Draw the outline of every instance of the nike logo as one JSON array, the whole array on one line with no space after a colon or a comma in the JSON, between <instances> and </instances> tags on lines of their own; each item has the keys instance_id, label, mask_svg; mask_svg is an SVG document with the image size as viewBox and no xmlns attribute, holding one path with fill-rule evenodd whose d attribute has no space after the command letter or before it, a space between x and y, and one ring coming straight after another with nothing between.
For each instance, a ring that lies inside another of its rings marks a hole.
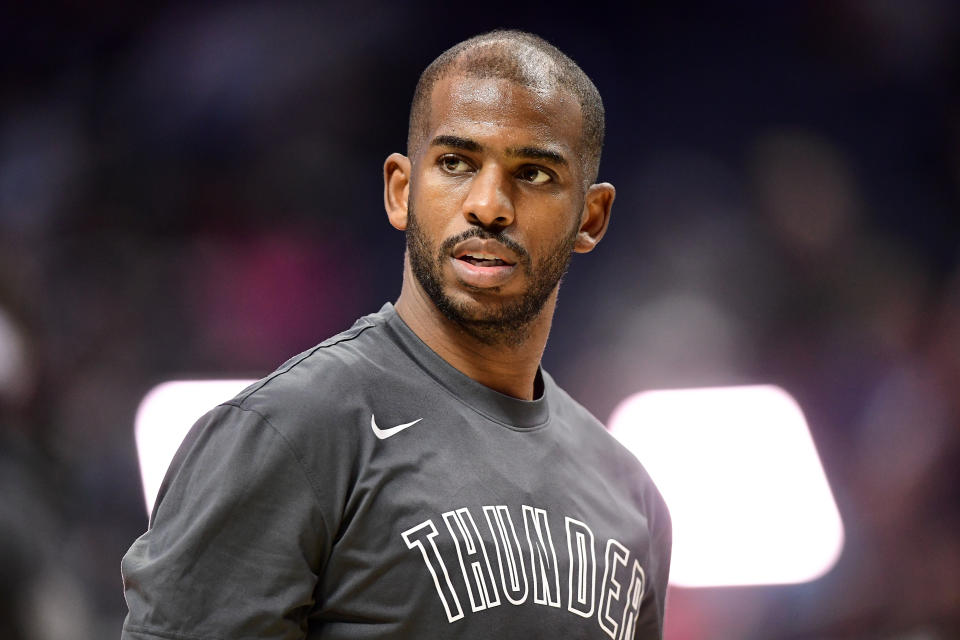
<instances>
[{"instance_id":1,"label":"nike logo","mask_svg":"<svg viewBox=\"0 0 960 640\"><path fill-rule=\"evenodd\" d=\"M411 422L402 424L386 429L380 429L375 420L375 416L371 414L371 427L375 436L381 440L388 438L419 422L424 418L420 418Z\"/></svg>"}]
</instances>

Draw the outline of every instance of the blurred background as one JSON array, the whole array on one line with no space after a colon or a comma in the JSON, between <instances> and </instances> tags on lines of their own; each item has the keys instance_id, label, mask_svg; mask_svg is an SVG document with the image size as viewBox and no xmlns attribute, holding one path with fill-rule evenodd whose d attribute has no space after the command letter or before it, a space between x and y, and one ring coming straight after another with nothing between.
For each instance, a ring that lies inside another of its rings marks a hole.
<instances>
[{"instance_id":1,"label":"blurred background","mask_svg":"<svg viewBox=\"0 0 960 640\"><path fill-rule=\"evenodd\" d=\"M672 591L667 639L960 639L960 26L960 5L946 0L656 4L628 10L596 1L579 6L489 2L479 6L420 2L143 4L102 1L86 3L4 3L0 9L0 585L0 638L85 640L118 637L124 614L119 559L147 524L133 442L133 413L146 390L161 380L192 376L257 377L397 296L404 242L382 213L381 165L388 152L404 150L408 106L418 74L443 49L472 34L498 27L533 29L577 60L597 84L608 108L608 133L600 177L619 187L610 233L595 253L576 257L564 287L544 366L602 421L628 395L644 389L761 383L780 384L805 410L846 526L846 546L835 570L808 585Z\"/></svg>"}]
</instances>

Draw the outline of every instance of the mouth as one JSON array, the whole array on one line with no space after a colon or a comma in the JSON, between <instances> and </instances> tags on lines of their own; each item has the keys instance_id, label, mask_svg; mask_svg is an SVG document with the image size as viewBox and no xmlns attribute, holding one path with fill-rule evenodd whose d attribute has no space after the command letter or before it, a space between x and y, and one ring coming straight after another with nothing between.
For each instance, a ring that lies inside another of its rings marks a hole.
<instances>
[{"instance_id":1,"label":"mouth","mask_svg":"<svg viewBox=\"0 0 960 640\"><path fill-rule=\"evenodd\" d=\"M451 254L454 269L460 281L471 288L490 288L502 286L513 276L518 259L512 250L496 240L489 239L471 238L455 246Z\"/></svg>"},{"instance_id":2,"label":"mouth","mask_svg":"<svg viewBox=\"0 0 960 640\"><path fill-rule=\"evenodd\" d=\"M475 266L484 267L491 267L514 266L518 260L514 252L502 243L492 239L470 238L456 245L451 254L453 258L463 261Z\"/></svg>"},{"instance_id":3,"label":"mouth","mask_svg":"<svg viewBox=\"0 0 960 640\"><path fill-rule=\"evenodd\" d=\"M495 255L482 252L471 252L456 257L456 259L461 260L475 266L487 267L513 266L513 263Z\"/></svg>"}]
</instances>

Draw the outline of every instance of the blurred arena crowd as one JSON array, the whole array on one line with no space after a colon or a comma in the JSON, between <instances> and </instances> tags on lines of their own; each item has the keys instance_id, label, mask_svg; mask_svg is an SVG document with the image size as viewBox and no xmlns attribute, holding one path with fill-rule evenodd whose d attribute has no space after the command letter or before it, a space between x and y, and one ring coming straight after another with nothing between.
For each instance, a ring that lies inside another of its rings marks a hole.
<instances>
[{"instance_id":1,"label":"blurred arena crowd","mask_svg":"<svg viewBox=\"0 0 960 640\"><path fill-rule=\"evenodd\" d=\"M572 261L544 366L603 421L623 398L643 389L769 383L788 389L804 409L844 521L847 541L838 565L827 576L806 585L672 591L667 640L751 639L949 640L960 635L960 5L940 0L879 2L806 2L780 6L655 5L630 12L599 4L594 19L507 5L482 15L429 2L360 5L280 3L159 4L136 8L111 2L0 8L0 585L0 637L14 640L95 639L118 636L124 613L119 558L147 525L133 441L133 414L146 391L161 380L189 377L256 377L393 299L399 290L403 240L382 215L380 164L389 152L403 150L408 105L419 70L448 45L477 32L506 25L536 31L573 56L595 80L608 108L608 135L600 176L619 188L610 232L597 252Z\"/></svg>"}]
</instances>

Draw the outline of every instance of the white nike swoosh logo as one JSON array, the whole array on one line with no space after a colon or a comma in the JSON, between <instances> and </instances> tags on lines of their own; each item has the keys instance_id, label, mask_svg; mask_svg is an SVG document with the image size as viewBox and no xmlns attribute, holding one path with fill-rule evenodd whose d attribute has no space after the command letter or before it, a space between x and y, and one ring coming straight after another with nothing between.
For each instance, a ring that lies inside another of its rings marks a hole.
<instances>
[{"instance_id":1,"label":"white nike swoosh logo","mask_svg":"<svg viewBox=\"0 0 960 640\"><path fill-rule=\"evenodd\" d=\"M373 413L371 416L371 427L375 436L382 440L388 438L421 421L424 418L420 418L411 422L402 424L386 429L380 429L377 425Z\"/></svg>"}]
</instances>

